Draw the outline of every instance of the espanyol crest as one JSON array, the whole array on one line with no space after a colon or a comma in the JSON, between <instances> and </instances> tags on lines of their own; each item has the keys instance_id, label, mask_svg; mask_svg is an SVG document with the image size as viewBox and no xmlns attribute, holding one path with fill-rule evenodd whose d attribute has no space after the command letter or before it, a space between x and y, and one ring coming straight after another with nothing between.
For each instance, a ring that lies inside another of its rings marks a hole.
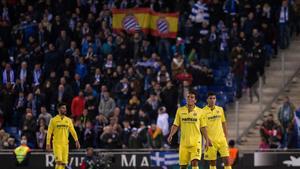
<instances>
[{"instance_id":1,"label":"espanyol crest","mask_svg":"<svg viewBox=\"0 0 300 169\"><path fill-rule=\"evenodd\" d=\"M133 31L137 28L135 27L139 27L139 26L138 22L135 16L131 14L127 14L129 15L125 16L122 22L123 29L127 30L128 31Z\"/></svg>"},{"instance_id":2,"label":"espanyol crest","mask_svg":"<svg viewBox=\"0 0 300 169\"><path fill-rule=\"evenodd\" d=\"M157 27L158 32L161 33L168 33L169 31L169 24L167 20L163 17L160 17L157 21L156 25Z\"/></svg>"}]
</instances>

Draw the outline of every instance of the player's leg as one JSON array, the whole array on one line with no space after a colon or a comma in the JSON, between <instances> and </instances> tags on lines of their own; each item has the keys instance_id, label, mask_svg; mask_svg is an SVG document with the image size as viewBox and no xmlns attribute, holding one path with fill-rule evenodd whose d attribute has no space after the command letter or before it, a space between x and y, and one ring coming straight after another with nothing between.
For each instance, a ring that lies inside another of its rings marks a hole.
<instances>
[{"instance_id":1,"label":"player's leg","mask_svg":"<svg viewBox=\"0 0 300 169\"><path fill-rule=\"evenodd\" d=\"M187 169L188 163L189 163L190 155L189 151L185 147L181 147L180 145L179 150L179 159L180 169Z\"/></svg>"},{"instance_id":2,"label":"player's leg","mask_svg":"<svg viewBox=\"0 0 300 169\"><path fill-rule=\"evenodd\" d=\"M199 163L198 165L199 161L198 159L193 159L191 162L192 169L199 169Z\"/></svg>"},{"instance_id":3,"label":"player's leg","mask_svg":"<svg viewBox=\"0 0 300 169\"><path fill-rule=\"evenodd\" d=\"M210 160L209 162L210 166L209 169L217 169L216 166L216 160Z\"/></svg>"},{"instance_id":4,"label":"player's leg","mask_svg":"<svg viewBox=\"0 0 300 169\"><path fill-rule=\"evenodd\" d=\"M67 165L68 167L68 160L69 148L68 144L66 145L61 146L63 147L62 150L63 150L62 153L62 162L64 169Z\"/></svg>"},{"instance_id":5,"label":"player's leg","mask_svg":"<svg viewBox=\"0 0 300 169\"><path fill-rule=\"evenodd\" d=\"M208 147L204 153L204 160L210 161L209 162L210 166L209 169L216 169L216 164L217 154L217 150L214 145L209 147Z\"/></svg>"},{"instance_id":6,"label":"player's leg","mask_svg":"<svg viewBox=\"0 0 300 169\"><path fill-rule=\"evenodd\" d=\"M222 160L224 164L224 169L231 169L231 167L229 163L229 148L226 140L224 140L220 145L219 152L221 156Z\"/></svg>"},{"instance_id":7,"label":"player's leg","mask_svg":"<svg viewBox=\"0 0 300 169\"><path fill-rule=\"evenodd\" d=\"M186 165L180 165L180 169L188 169L188 166Z\"/></svg>"},{"instance_id":8,"label":"player's leg","mask_svg":"<svg viewBox=\"0 0 300 169\"><path fill-rule=\"evenodd\" d=\"M62 164L62 146L54 144L53 145L53 152L55 159L55 169L63 169Z\"/></svg>"},{"instance_id":9,"label":"player's leg","mask_svg":"<svg viewBox=\"0 0 300 169\"><path fill-rule=\"evenodd\" d=\"M229 163L229 157L228 156L226 157L222 157L222 160L224 164L224 169L231 169L231 167Z\"/></svg>"},{"instance_id":10,"label":"player's leg","mask_svg":"<svg viewBox=\"0 0 300 169\"><path fill-rule=\"evenodd\" d=\"M201 145L197 146L196 146L190 149L191 155L191 163L192 169L199 169L199 163L198 163L201 159L201 155L202 151L201 149Z\"/></svg>"}]
</instances>

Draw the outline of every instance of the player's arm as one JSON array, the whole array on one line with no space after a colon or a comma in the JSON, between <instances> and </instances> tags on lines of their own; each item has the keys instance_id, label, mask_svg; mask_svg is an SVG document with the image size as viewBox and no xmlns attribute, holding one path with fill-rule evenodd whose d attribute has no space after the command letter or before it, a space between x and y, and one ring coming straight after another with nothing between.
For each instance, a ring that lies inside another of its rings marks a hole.
<instances>
[{"instance_id":1,"label":"player's arm","mask_svg":"<svg viewBox=\"0 0 300 169\"><path fill-rule=\"evenodd\" d=\"M227 127L227 123L226 122L222 122L223 131L226 138L227 140L228 138L228 134Z\"/></svg>"},{"instance_id":2,"label":"player's arm","mask_svg":"<svg viewBox=\"0 0 300 169\"><path fill-rule=\"evenodd\" d=\"M172 139L173 135L177 132L180 125L180 114L178 110L177 110L174 122L171 128L171 130L168 138L168 142L171 144Z\"/></svg>"},{"instance_id":3,"label":"player's arm","mask_svg":"<svg viewBox=\"0 0 300 169\"><path fill-rule=\"evenodd\" d=\"M225 114L223 109L222 108L222 113L221 118L223 131L227 141L228 138L228 134L226 121L225 117L224 113Z\"/></svg>"},{"instance_id":4,"label":"player's arm","mask_svg":"<svg viewBox=\"0 0 300 169\"><path fill-rule=\"evenodd\" d=\"M177 132L179 127L173 124L171 128L171 130L168 138L168 142L171 144L172 139L174 134Z\"/></svg>"},{"instance_id":5,"label":"player's arm","mask_svg":"<svg viewBox=\"0 0 300 169\"><path fill-rule=\"evenodd\" d=\"M69 128L70 132L76 143L76 148L79 149L80 149L80 143L79 143L77 134L74 128L74 126L72 122L73 121L70 121Z\"/></svg>"},{"instance_id":6,"label":"player's arm","mask_svg":"<svg viewBox=\"0 0 300 169\"><path fill-rule=\"evenodd\" d=\"M201 116L200 117L200 131L204 137L206 142L205 145L206 147L211 146L212 146L211 140L209 139L206 128L207 126L207 118L206 114L202 112Z\"/></svg>"},{"instance_id":7,"label":"player's arm","mask_svg":"<svg viewBox=\"0 0 300 169\"><path fill-rule=\"evenodd\" d=\"M211 146L212 146L211 140L209 139L206 129L206 125L205 127L201 127L200 130L205 139L206 143L205 144L206 147Z\"/></svg>"},{"instance_id":8,"label":"player's arm","mask_svg":"<svg viewBox=\"0 0 300 169\"><path fill-rule=\"evenodd\" d=\"M46 145L46 150L49 151L50 151L51 147L50 145L51 137L53 133L54 128L53 119L51 119L49 123L48 130L47 130Z\"/></svg>"}]
</instances>

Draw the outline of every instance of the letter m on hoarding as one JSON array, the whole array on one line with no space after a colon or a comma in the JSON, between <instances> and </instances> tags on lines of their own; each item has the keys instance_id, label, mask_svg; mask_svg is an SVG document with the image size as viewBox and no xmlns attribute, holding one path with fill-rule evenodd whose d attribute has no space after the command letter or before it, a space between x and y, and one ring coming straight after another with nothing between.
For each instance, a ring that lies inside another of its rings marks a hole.
<instances>
[{"instance_id":1,"label":"letter m on hoarding","mask_svg":"<svg viewBox=\"0 0 300 169\"><path fill-rule=\"evenodd\" d=\"M127 156L123 154L122 156L121 154L121 166L124 167L136 167L136 155L131 155ZM129 164L127 158L127 157L130 157Z\"/></svg>"}]
</instances>

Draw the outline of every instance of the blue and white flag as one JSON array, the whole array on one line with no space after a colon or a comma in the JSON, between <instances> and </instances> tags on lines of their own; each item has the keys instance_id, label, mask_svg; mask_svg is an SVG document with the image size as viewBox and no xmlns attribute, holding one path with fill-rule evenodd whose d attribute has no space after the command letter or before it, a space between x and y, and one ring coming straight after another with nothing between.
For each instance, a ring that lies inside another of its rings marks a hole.
<instances>
[{"instance_id":1,"label":"blue and white flag","mask_svg":"<svg viewBox=\"0 0 300 169\"><path fill-rule=\"evenodd\" d=\"M168 166L179 165L179 156L177 152L152 152L151 155L151 166Z\"/></svg>"}]
</instances>

